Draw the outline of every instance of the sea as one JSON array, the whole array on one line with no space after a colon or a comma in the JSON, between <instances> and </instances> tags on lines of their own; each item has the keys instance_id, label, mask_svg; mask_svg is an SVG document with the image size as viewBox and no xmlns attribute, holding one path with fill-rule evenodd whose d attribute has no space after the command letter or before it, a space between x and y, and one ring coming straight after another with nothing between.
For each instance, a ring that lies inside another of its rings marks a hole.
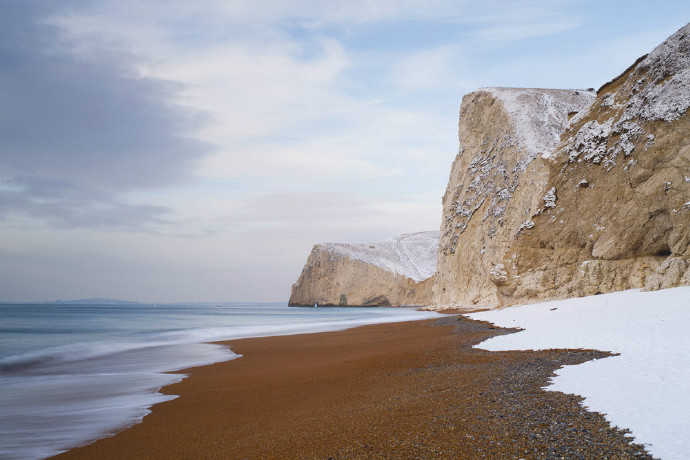
<instances>
[{"instance_id":1,"label":"sea","mask_svg":"<svg viewBox=\"0 0 690 460\"><path fill-rule=\"evenodd\" d=\"M243 338L334 331L363 325L433 318L439 314L408 308L293 308L283 303L210 305L206 304L170 305L117 304L0 304L0 459L42 459L113 434L141 421L154 404L176 398L159 392L162 387L182 380L186 375L174 372L192 367L241 358L229 348L209 342Z\"/></svg>"}]
</instances>

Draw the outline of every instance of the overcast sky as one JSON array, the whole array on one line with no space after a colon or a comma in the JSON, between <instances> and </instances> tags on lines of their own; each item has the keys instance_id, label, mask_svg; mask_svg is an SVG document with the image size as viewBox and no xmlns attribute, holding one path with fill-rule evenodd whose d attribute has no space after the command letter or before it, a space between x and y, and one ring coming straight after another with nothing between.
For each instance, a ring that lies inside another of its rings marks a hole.
<instances>
[{"instance_id":1,"label":"overcast sky","mask_svg":"<svg viewBox=\"0 0 690 460\"><path fill-rule=\"evenodd\" d=\"M690 20L689 1L574 0L394 1L251 1L1 0L0 13L0 301L25 301L103 297L148 301L285 301L314 243L329 241L372 241L410 232L439 229L441 199L457 148L457 116L462 95L483 86L582 88L601 86Z\"/></svg>"}]
</instances>

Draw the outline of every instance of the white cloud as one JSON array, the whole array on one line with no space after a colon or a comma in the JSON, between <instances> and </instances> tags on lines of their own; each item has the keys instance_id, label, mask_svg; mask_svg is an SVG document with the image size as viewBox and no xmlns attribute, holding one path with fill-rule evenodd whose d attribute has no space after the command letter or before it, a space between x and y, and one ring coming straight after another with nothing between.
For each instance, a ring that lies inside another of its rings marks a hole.
<instances>
[{"instance_id":1,"label":"white cloud","mask_svg":"<svg viewBox=\"0 0 690 460\"><path fill-rule=\"evenodd\" d=\"M271 177L288 188L322 187L326 181L366 181L398 174L405 180L417 172L419 164L406 162L425 150L445 167L455 145L454 128L442 143L440 130L454 125L455 113L430 113L414 105L400 106L407 90L456 90L455 100L459 101L461 90L471 89L469 62L464 60L463 48L453 43L410 53L403 51L391 69L358 49L349 48L324 32L329 26L355 33L357 28L379 23L390 24L400 20L433 21L471 26L475 36L499 40L553 33L566 27L562 6L539 2L517 7L514 2L494 1L481 6L473 2L427 1L371 2L365 0L343 4L308 1L277 1L264 3L204 1L193 5L166 4L167 8L132 2L106 3L100 8L56 20L78 44L91 43L97 48L115 46L141 55L139 69L144 75L181 82L187 86L179 103L210 115L210 121L195 135L216 146L216 154L205 161L198 173L207 178L231 180L239 176ZM292 22L308 28L308 38L290 33L283 27ZM349 77L365 67L371 79L366 87ZM530 17L527 25L516 26L517 20ZM362 98L357 92L377 95L375 99ZM308 47L309 57L302 55Z\"/></svg>"},{"instance_id":2,"label":"white cloud","mask_svg":"<svg viewBox=\"0 0 690 460\"><path fill-rule=\"evenodd\" d=\"M445 45L409 55L404 57L395 65L392 77L396 84L402 88L408 90L437 88L440 86L447 87L449 82L453 82L454 77L458 75L457 69L462 68L464 59L461 47L454 45Z\"/></svg>"},{"instance_id":3,"label":"white cloud","mask_svg":"<svg viewBox=\"0 0 690 460\"><path fill-rule=\"evenodd\" d=\"M581 19L577 18L558 18L545 21L543 17L541 21L536 21L532 18L525 20L525 22L517 22L514 17L510 22L493 26L481 28L475 35L475 42L484 48L496 43L514 42L520 40L551 35L557 33L573 29L581 23Z\"/></svg>"}]
</instances>

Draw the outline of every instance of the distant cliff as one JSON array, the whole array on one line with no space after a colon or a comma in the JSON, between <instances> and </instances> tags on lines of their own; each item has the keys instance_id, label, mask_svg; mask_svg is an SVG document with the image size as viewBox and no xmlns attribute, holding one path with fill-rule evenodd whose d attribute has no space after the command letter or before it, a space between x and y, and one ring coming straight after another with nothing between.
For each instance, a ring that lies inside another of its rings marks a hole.
<instances>
[{"instance_id":1,"label":"distant cliff","mask_svg":"<svg viewBox=\"0 0 690 460\"><path fill-rule=\"evenodd\" d=\"M314 246L305 266L297 282L293 285L289 303L292 306L318 305L367 306L414 305L427 305L431 302L433 281L429 279L436 270L436 260L438 244L438 231L402 235L394 239L370 243L327 243Z\"/></svg>"},{"instance_id":2,"label":"distant cliff","mask_svg":"<svg viewBox=\"0 0 690 460\"><path fill-rule=\"evenodd\" d=\"M444 210L434 302L440 305L487 307L601 293L632 288L656 289L690 283L690 119L687 110L690 105L690 26L685 27L617 78L600 89L595 99L587 93L579 100L563 98L564 92L553 93L534 90L487 89L464 97L460 118L460 151L455 162L444 201ZM553 134L562 126L564 131L559 144L550 133L533 131L541 119L555 119ZM561 124L566 105L573 104L569 122Z\"/></svg>"}]
</instances>

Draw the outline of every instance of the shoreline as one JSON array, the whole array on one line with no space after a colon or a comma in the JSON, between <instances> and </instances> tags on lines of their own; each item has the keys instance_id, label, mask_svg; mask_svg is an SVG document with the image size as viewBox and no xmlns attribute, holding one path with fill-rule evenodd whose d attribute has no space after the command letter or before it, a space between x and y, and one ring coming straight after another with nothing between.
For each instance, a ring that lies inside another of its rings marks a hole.
<instances>
[{"instance_id":1,"label":"shoreline","mask_svg":"<svg viewBox=\"0 0 690 460\"><path fill-rule=\"evenodd\" d=\"M154 406L142 422L112 436L52 457L57 459L122 458L433 458L461 457L544 458L556 456L609 456L652 458L599 415L582 409L579 397L541 390L557 367L608 356L604 353L586 350L507 352L488 352L471 347L487 338L511 331L456 315L438 319L370 325L335 332L243 339L221 342L243 358L180 371L189 377L160 391L180 397Z\"/></svg>"}]
</instances>

